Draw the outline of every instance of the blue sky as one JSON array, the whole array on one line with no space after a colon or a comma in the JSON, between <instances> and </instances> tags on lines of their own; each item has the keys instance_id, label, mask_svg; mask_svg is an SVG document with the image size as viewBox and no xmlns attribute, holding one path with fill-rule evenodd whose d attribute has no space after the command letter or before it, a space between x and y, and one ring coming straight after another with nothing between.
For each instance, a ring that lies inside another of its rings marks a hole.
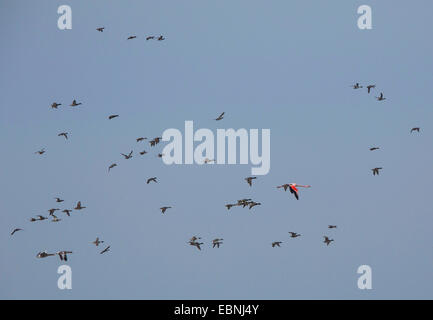
<instances>
[{"instance_id":1,"label":"blue sky","mask_svg":"<svg viewBox=\"0 0 433 320\"><path fill-rule=\"evenodd\" d=\"M0 142L3 152L0 164L0 298L7 299L323 299L433 298L432 167L433 159L431 125L433 114L431 97L433 61L431 1L227 1L1 1L0 6L0 65ZM195 128L269 128L271 132L271 171L249 187L243 179L250 175L250 165L203 166L195 165L166 166L156 155L164 146L151 149L147 143L136 143L136 137L159 137L166 128L183 129L185 120L193 120ZM72 268L73 290L57 289L59 258L35 259L40 250L56 251L65 249L74 251L67 264ZM72 208L80 199L87 208L56 224L49 221L30 223L29 218L57 206L53 198L58 196L66 200L60 208ZM365 263L373 268L373 290L358 290L356 269ZM373 30L358 30L357 8L366 3L373 9ZM57 29L57 7L68 3L72 9L72 30ZM300 201L274 187L289 182L313 185L309 190L301 190ZM249 197L263 204L250 210L237 208L226 211L224 204ZM103 255L90 243L98 236L111 246L111 252ZM193 235L201 236L206 244L201 252L185 243ZM374 93L349 88L355 82L377 84ZM211 249L210 241L218 237L225 239L221 249ZM165 35L165 42L144 41L146 35ZM325 234L336 240L328 248L321 242ZM373 98L382 90L388 99L380 103ZM76 109L67 107L75 98L84 104ZM134 150L134 158L125 161L120 154ZM165 216L159 213L160 206L174 206ZM159 183L147 185L144 180L157 175ZM385 168L374 178L370 169L377 166ZM302 233L302 237L289 240L288 231ZM57 111L49 108L54 100L63 104ZM68 141L56 134L65 131L71 133ZM42 147L48 151L42 157L33 153ZM218 122L212 120L225 110L225 119ZM108 174L106 169L113 161L119 165ZM25 229L11 237L10 233L15 226ZM415 126L421 127L420 135L408 133ZM283 241L281 248L271 248L272 241ZM367 148L378 145L382 149L371 153ZM327 224L338 224L337 230L327 230ZM119 118L108 121L109 114L120 114ZM102 25L106 28L102 34L94 30ZM136 40L126 41L128 35L138 35ZM139 157L142 148L150 152Z\"/></svg>"}]
</instances>

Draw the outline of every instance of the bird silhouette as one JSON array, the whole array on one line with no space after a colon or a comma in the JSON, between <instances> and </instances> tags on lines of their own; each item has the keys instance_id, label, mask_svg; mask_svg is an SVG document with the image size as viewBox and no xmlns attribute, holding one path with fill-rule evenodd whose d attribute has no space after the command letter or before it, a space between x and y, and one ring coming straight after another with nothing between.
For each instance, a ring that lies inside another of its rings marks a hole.
<instances>
[{"instance_id":1,"label":"bird silhouette","mask_svg":"<svg viewBox=\"0 0 433 320\"><path fill-rule=\"evenodd\" d=\"M99 253L102 254L103 254L109 251L110 251L111 246L108 246Z\"/></svg>"},{"instance_id":2,"label":"bird silhouette","mask_svg":"<svg viewBox=\"0 0 433 320\"><path fill-rule=\"evenodd\" d=\"M381 149L378 147L372 147L368 150L373 151Z\"/></svg>"},{"instance_id":3,"label":"bird silhouette","mask_svg":"<svg viewBox=\"0 0 433 320\"><path fill-rule=\"evenodd\" d=\"M411 132L411 133L415 131L420 132L420 128L419 127L415 127L413 128L412 128L410 132Z\"/></svg>"},{"instance_id":4,"label":"bird silhouette","mask_svg":"<svg viewBox=\"0 0 433 320\"><path fill-rule=\"evenodd\" d=\"M370 170L374 171L373 172L373 175L379 175L379 170L383 169L381 167L377 167Z\"/></svg>"},{"instance_id":5,"label":"bird silhouette","mask_svg":"<svg viewBox=\"0 0 433 320\"><path fill-rule=\"evenodd\" d=\"M95 29L98 30L96 31L103 32L105 28L105 27L100 27Z\"/></svg>"},{"instance_id":6,"label":"bird silhouette","mask_svg":"<svg viewBox=\"0 0 433 320\"><path fill-rule=\"evenodd\" d=\"M214 120L218 121L223 119L224 117L225 112L223 112Z\"/></svg>"},{"instance_id":7,"label":"bird silhouette","mask_svg":"<svg viewBox=\"0 0 433 320\"><path fill-rule=\"evenodd\" d=\"M15 228L11 233L10 235L13 236L16 232L24 230L20 228Z\"/></svg>"},{"instance_id":8,"label":"bird silhouette","mask_svg":"<svg viewBox=\"0 0 433 320\"><path fill-rule=\"evenodd\" d=\"M75 208L73 209L78 210L84 209L87 207L83 207L81 204L81 200L80 202L79 200Z\"/></svg>"},{"instance_id":9,"label":"bird silhouette","mask_svg":"<svg viewBox=\"0 0 433 320\"><path fill-rule=\"evenodd\" d=\"M97 237L95 241L91 242L94 244L96 245L94 246L100 246L98 245L105 242L100 240L99 241L99 237Z\"/></svg>"},{"instance_id":10,"label":"bird silhouette","mask_svg":"<svg viewBox=\"0 0 433 320\"><path fill-rule=\"evenodd\" d=\"M108 171L109 173L111 169L117 166L117 165L118 164L114 163L112 164L108 167Z\"/></svg>"},{"instance_id":11,"label":"bird silhouette","mask_svg":"<svg viewBox=\"0 0 433 320\"><path fill-rule=\"evenodd\" d=\"M160 209L163 215L165 213L167 209L172 208L171 206L164 206L166 207L161 207Z\"/></svg>"},{"instance_id":12,"label":"bird silhouette","mask_svg":"<svg viewBox=\"0 0 433 320\"><path fill-rule=\"evenodd\" d=\"M384 98L382 91L380 94L381 95L375 98L379 101L381 101L386 100L385 96Z\"/></svg>"},{"instance_id":13,"label":"bird silhouette","mask_svg":"<svg viewBox=\"0 0 433 320\"><path fill-rule=\"evenodd\" d=\"M136 36L130 36L126 39L129 40L137 38Z\"/></svg>"},{"instance_id":14,"label":"bird silhouette","mask_svg":"<svg viewBox=\"0 0 433 320\"><path fill-rule=\"evenodd\" d=\"M272 242L272 247L280 247L280 243L281 245L282 241L274 241L276 242Z\"/></svg>"},{"instance_id":15,"label":"bird silhouette","mask_svg":"<svg viewBox=\"0 0 433 320\"><path fill-rule=\"evenodd\" d=\"M245 179L249 185L250 186L252 186L252 181L253 179L257 179L257 177L249 177L245 178Z\"/></svg>"},{"instance_id":16,"label":"bird silhouette","mask_svg":"<svg viewBox=\"0 0 433 320\"><path fill-rule=\"evenodd\" d=\"M53 109L57 109L59 105L60 107L61 103L59 103L53 102L51 105L52 110Z\"/></svg>"},{"instance_id":17,"label":"bird silhouette","mask_svg":"<svg viewBox=\"0 0 433 320\"><path fill-rule=\"evenodd\" d=\"M153 182L157 183L157 177L152 177L148 179L147 180L147 184L148 184L153 181Z\"/></svg>"},{"instance_id":18,"label":"bird silhouette","mask_svg":"<svg viewBox=\"0 0 433 320\"><path fill-rule=\"evenodd\" d=\"M73 107L81 105L83 103L77 103L75 99L74 99L71 105L69 105Z\"/></svg>"},{"instance_id":19,"label":"bird silhouette","mask_svg":"<svg viewBox=\"0 0 433 320\"><path fill-rule=\"evenodd\" d=\"M324 240L323 242L326 243L327 246L329 246L329 244L333 241L335 241L333 239L329 239L327 236L323 236Z\"/></svg>"},{"instance_id":20,"label":"bird silhouette","mask_svg":"<svg viewBox=\"0 0 433 320\"><path fill-rule=\"evenodd\" d=\"M368 91L369 94L371 90L372 89L376 87L377 86L373 85L369 85L366 87Z\"/></svg>"},{"instance_id":21,"label":"bird silhouette","mask_svg":"<svg viewBox=\"0 0 433 320\"><path fill-rule=\"evenodd\" d=\"M131 158L132 158L133 151L131 151L128 155L121 153L122 157L123 155L126 160L127 160Z\"/></svg>"},{"instance_id":22,"label":"bird silhouette","mask_svg":"<svg viewBox=\"0 0 433 320\"><path fill-rule=\"evenodd\" d=\"M110 120L113 119L117 117L119 117L119 115L111 115L107 118Z\"/></svg>"},{"instance_id":23,"label":"bird silhouette","mask_svg":"<svg viewBox=\"0 0 433 320\"><path fill-rule=\"evenodd\" d=\"M295 232L289 232L291 238L294 238L302 236L300 235L302 234L298 234Z\"/></svg>"}]
</instances>

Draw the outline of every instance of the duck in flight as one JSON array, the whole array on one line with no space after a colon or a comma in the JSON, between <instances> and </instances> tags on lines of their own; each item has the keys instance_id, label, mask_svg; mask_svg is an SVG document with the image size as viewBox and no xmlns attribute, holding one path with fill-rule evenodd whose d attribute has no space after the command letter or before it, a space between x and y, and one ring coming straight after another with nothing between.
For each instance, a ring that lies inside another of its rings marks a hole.
<instances>
[{"instance_id":1,"label":"duck in flight","mask_svg":"<svg viewBox=\"0 0 433 320\"><path fill-rule=\"evenodd\" d=\"M50 216L53 216L55 211L61 210L57 208L53 208L48 210Z\"/></svg>"},{"instance_id":2,"label":"duck in flight","mask_svg":"<svg viewBox=\"0 0 433 320\"><path fill-rule=\"evenodd\" d=\"M155 36L147 36L146 39L146 41L155 39Z\"/></svg>"},{"instance_id":3,"label":"duck in flight","mask_svg":"<svg viewBox=\"0 0 433 320\"><path fill-rule=\"evenodd\" d=\"M362 86L360 86L359 83L354 83L356 84L352 85L353 90L354 89L359 89L364 87Z\"/></svg>"},{"instance_id":4,"label":"duck in flight","mask_svg":"<svg viewBox=\"0 0 433 320\"><path fill-rule=\"evenodd\" d=\"M223 119L224 117L225 112L223 112L214 120L218 121Z\"/></svg>"},{"instance_id":5,"label":"duck in flight","mask_svg":"<svg viewBox=\"0 0 433 320\"><path fill-rule=\"evenodd\" d=\"M111 246L108 246L99 253L102 254L103 254L109 251L110 251Z\"/></svg>"},{"instance_id":6,"label":"duck in flight","mask_svg":"<svg viewBox=\"0 0 433 320\"><path fill-rule=\"evenodd\" d=\"M84 209L87 207L83 207L81 204L81 200L80 202L79 200L75 208L73 209L78 210Z\"/></svg>"},{"instance_id":7,"label":"duck in flight","mask_svg":"<svg viewBox=\"0 0 433 320\"><path fill-rule=\"evenodd\" d=\"M35 152L35 154L37 154L41 155L45 153L46 152L45 149L41 149L41 150Z\"/></svg>"},{"instance_id":8,"label":"duck in flight","mask_svg":"<svg viewBox=\"0 0 433 320\"><path fill-rule=\"evenodd\" d=\"M334 239L330 239L326 236L323 236L324 240L323 242L326 243L327 246L329 246L329 245L333 240L334 242Z\"/></svg>"},{"instance_id":9,"label":"duck in flight","mask_svg":"<svg viewBox=\"0 0 433 320\"><path fill-rule=\"evenodd\" d=\"M136 142L139 142L144 140L148 138L142 137L140 137L136 139Z\"/></svg>"},{"instance_id":10,"label":"duck in flight","mask_svg":"<svg viewBox=\"0 0 433 320\"><path fill-rule=\"evenodd\" d=\"M99 241L99 237L97 237L95 241L91 242L94 244L96 245L94 246L100 246L98 245L105 242L100 240Z\"/></svg>"},{"instance_id":11,"label":"duck in flight","mask_svg":"<svg viewBox=\"0 0 433 320\"><path fill-rule=\"evenodd\" d=\"M117 166L117 165L118 164L114 163L110 165L108 169L108 171L109 173L111 169Z\"/></svg>"},{"instance_id":12,"label":"duck in flight","mask_svg":"<svg viewBox=\"0 0 433 320\"><path fill-rule=\"evenodd\" d=\"M59 105L60 107L61 103L57 103L55 102L51 104L51 108L53 109L57 109Z\"/></svg>"},{"instance_id":13,"label":"duck in flight","mask_svg":"<svg viewBox=\"0 0 433 320\"><path fill-rule=\"evenodd\" d=\"M301 236L301 234L297 234L296 232L289 232L291 238L295 238Z\"/></svg>"},{"instance_id":14,"label":"duck in flight","mask_svg":"<svg viewBox=\"0 0 433 320\"><path fill-rule=\"evenodd\" d=\"M371 90L372 89L376 87L377 86L373 85L369 85L366 87L368 91L369 94Z\"/></svg>"},{"instance_id":15,"label":"duck in flight","mask_svg":"<svg viewBox=\"0 0 433 320\"><path fill-rule=\"evenodd\" d=\"M131 158L132 158L133 151L131 151L128 155L121 153L122 157L123 155L126 160L127 160Z\"/></svg>"},{"instance_id":16,"label":"duck in flight","mask_svg":"<svg viewBox=\"0 0 433 320\"><path fill-rule=\"evenodd\" d=\"M280 247L280 243L281 245L282 241L275 241L277 242L272 242L272 247Z\"/></svg>"},{"instance_id":17,"label":"duck in flight","mask_svg":"<svg viewBox=\"0 0 433 320\"><path fill-rule=\"evenodd\" d=\"M373 151L381 149L378 147L372 147L368 150Z\"/></svg>"},{"instance_id":18,"label":"duck in flight","mask_svg":"<svg viewBox=\"0 0 433 320\"><path fill-rule=\"evenodd\" d=\"M250 186L252 186L252 181L253 179L257 179L257 177L249 177L245 178L245 179L249 185Z\"/></svg>"},{"instance_id":19,"label":"duck in flight","mask_svg":"<svg viewBox=\"0 0 433 320\"><path fill-rule=\"evenodd\" d=\"M50 221L54 222L58 222L62 220L63 219L60 219L55 215L53 213L52 217L54 218Z\"/></svg>"},{"instance_id":20,"label":"duck in flight","mask_svg":"<svg viewBox=\"0 0 433 320\"><path fill-rule=\"evenodd\" d=\"M147 184L148 184L153 181L153 182L157 183L157 177L154 177L147 179Z\"/></svg>"},{"instance_id":21,"label":"duck in flight","mask_svg":"<svg viewBox=\"0 0 433 320\"><path fill-rule=\"evenodd\" d=\"M412 128L410 132L411 132L411 133L415 131L420 132L420 128L419 127L415 127L413 128Z\"/></svg>"},{"instance_id":22,"label":"duck in flight","mask_svg":"<svg viewBox=\"0 0 433 320\"><path fill-rule=\"evenodd\" d=\"M171 206L164 206L166 207L161 207L160 209L163 215L165 213L167 209L172 208Z\"/></svg>"},{"instance_id":23,"label":"duck in flight","mask_svg":"<svg viewBox=\"0 0 433 320\"><path fill-rule=\"evenodd\" d=\"M130 36L126 39L129 40L134 39L137 37L135 36Z\"/></svg>"},{"instance_id":24,"label":"duck in flight","mask_svg":"<svg viewBox=\"0 0 433 320\"><path fill-rule=\"evenodd\" d=\"M10 235L13 236L16 232L24 230L20 228L15 228L11 233Z\"/></svg>"},{"instance_id":25,"label":"duck in flight","mask_svg":"<svg viewBox=\"0 0 433 320\"><path fill-rule=\"evenodd\" d=\"M223 239L215 238L217 239L212 240L213 248L215 248L215 247L219 248L222 243Z\"/></svg>"},{"instance_id":26,"label":"duck in flight","mask_svg":"<svg viewBox=\"0 0 433 320\"><path fill-rule=\"evenodd\" d=\"M380 101L386 100L386 98L384 97L382 92L381 92L379 97L376 97L377 100Z\"/></svg>"},{"instance_id":27,"label":"duck in flight","mask_svg":"<svg viewBox=\"0 0 433 320\"><path fill-rule=\"evenodd\" d=\"M65 209L61 212L66 213L67 216L70 216L70 213L73 211L71 210Z\"/></svg>"},{"instance_id":28,"label":"duck in flight","mask_svg":"<svg viewBox=\"0 0 433 320\"><path fill-rule=\"evenodd\" d=\"M144 150L138 153L141 155L143 155L147 153L148 152Z\"/></svg>"},{"instance_id":29,"label":"duck in flight","mask_svg":"<svg viewBox=\"0 0 433 320\"><path fill-rule=\"evenodd\" d=\"M158 41L162 41L166 39L161 35L157 38Z\"/></svg>"},{"instance_id":30,"label":"duck in flight","mask_svg":"<svg viewBox=\"0 0 433 320\"><path fill-rule=\"evenodd\" d=\"M78 102L74 99L71 105L69 105L73 107L81 105L83 103L76 103Z\"/></svg>"},{"instance_id":31,"label":"duck in flight","mask_svg":"<svg viewBox=\"0 0 433 320\"><path fill-rule=\"evenodd\" d=\"M225 206L229 211L233 206L237 206L239 204L226 204Z\"/></svg>"},{"instance_id":32,"label":"duck in flight","mask_svg":"<svg viewBox=\"0 0 433 320\"><path fill-rule=\"evenodd\" d=\"M58 254L61 261L66 261L68 260L67 255L67 254L71 254L74 252L70 251L60 251L56 253L57 256Z\"/></svg>"},{"instance_id":33,"label":"duck in flight","mask_svg":"<svg viewBox=\"0 0 433 320\"><path fill-rule=\"evenodd\" d=\"M108 118L109 120L119 117L119 115L115 114L117 115L110 115Z\"/></svg>"},{"instance_id":34,"label":"duck in flight","mask_svg":"<svg viewBox=\"0 0 433 320\"><path fill-rule=\"evenodd\" d=\"M57 197L53 198L55 199L57 203L60 203L65 201Z\"/></svg>"},{"instance_id":35,"label":"duck in flight","mask_svg":"<svg viewBox=\"0 0 433 320\"><path fill-rule=\"evenodd\" d=\"M260 205L262 204L254 201L251 201L249 204L249 209L251 209L255 206Z\"/></svg>"},{"instance_id":36,"label":"duck in flight","mask_svg":"<svg viewBox=\"0 0 433 320\"><path fill-rule=\"evenodd\" d=\"M55 253L53 254L48 253L45 251L41 251L43 252L39 252L36 256L38 258L45 258L50 256L54 256L56 255Z\"/></svg>"},{"instance_id":37,"label":"duck in flight","mask_svg":"<svg viewBox=\"0 0 433 320\"><path fill-rule=\"evenodd\" d=\"M374 171L373 172L373 175L379 175L379 170L383 169L381 167L377 167L370 170Z\"/></svg>"},{"instance_id":38,"label":"duck in flight","mask_svg":"<svg viewBox=\"0 0 433 320\"><path fill-rule=\"evenodd\" d=\"M105 27L100 27L95 29L98 30L96 31L103 32L105 28Z\"/></svg>"},{"instance_id":39,"label":"duck in flight","mask_svg":"<svg viewBox=\"0 0 433 320\"><path fill-rule=\"evenodd\" d=\"M199 247L203 244L202 242L198 242L194 240L195 241L191 241L190 239L189 244L192 246L194 246L198 248L198 250L201 250L201 247Z\"/></svg>"}]
</instances>

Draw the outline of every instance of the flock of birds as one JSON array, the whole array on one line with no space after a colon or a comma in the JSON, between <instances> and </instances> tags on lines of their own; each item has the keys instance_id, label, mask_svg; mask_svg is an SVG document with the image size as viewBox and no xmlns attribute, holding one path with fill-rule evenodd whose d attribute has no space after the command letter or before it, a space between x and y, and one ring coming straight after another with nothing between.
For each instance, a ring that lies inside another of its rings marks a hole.
<instances>
[{"instance_id":1,"label":"flock of birds","mask_svg":"<svg viewBox=\"0 0 433 320\"><path fill-rule=\"evenodd\" d=\"M59 223L62 219L55 215L58 210L70 217L73 210L79 211L87 208L81 204L79 200L73 209L68 209L52 208L47 210L52 222ZM229 210L233 207L249 208L249 211L256 206L260 206L262 204L251 199L240 199L233 203L228 203L224 205ZM289 190L296 200L299 200L299 188L310 188L310 185L302 185L295 183L286 183L275 187L278 189ZM68 261L68 255L74 253L69 250L63 250L52 253L45 251L40 252L35 256L38 258L44 258L52 256L59 256L61 261ZM159 144L162 138L158 136L152 139L145 137L139 137L135 139L137 143L147 140L151 148ZM204 243L199 241L203 238L194 236L189 239L188 244L200 250ZM224 239L220 238L216 238L211 241L212 248L220 248ZM30 218L30 222L49 220L48 216L38 215L35 217ZM162 35L158 36L147 36L146 41L153 40L162 41L166 39ZM245 178L246 183L252 188L253 182L258 178L254 176L250 176ZM133 149L128 153L119 153L125 160L130 160L133 156ZM323 241L327 247L335 240L324 234ZM74 108L84 104L74 99L69 106ZM96 240L90 243L97 247L105 242L96 237ZM158 183L157 177L149 177L146 181L147 184L154 183ZM302 237L300 233L290 231L289 238L295 238ZM51 105L51 109L57 110L63 103L53 102ZM272 248L279 247L284 241L273 241L271 244ZM167 210L173 208L170 206L163 206L159 209L163 215ZM57 135L68 140L69 132L61 132ZM376 87L373 83L366 86L368 94ZM373 175L378 175L382 167L376 167L372 169ZM383 93L382 92L375 98L379 101L386 100ZM41 156L46 153L45 147L35 152L35 153ZM107 245L99 254L103 254L110 251L111 246ZM357 90L364 87L358 83L356 83L350 87ZM224 119L225 114L223 111L218 117L213 120L220 121ZM115 162L108 166L108 172L119 165ZM108 115L108 120L112 120L120 116L117 114ZM19 228L15 228L11 233L11 236L24 229ZM409 132L420 132L420 127L414 127ZM65 200L55 196L56 203L61 203ZM205 159L204 163L208 164L216 161L212 159ZM138 36L132 35L127 38L127 40L136 39ZM376 146L370 148L370 151L380 150L380 148ZM328 225L328 229L336 229L337 225ZM148 151L144 150L139 152L140 155L145 155ZM105 27L95 29L100 32L104 32ZM164 154L158 153L157 157L162 158Z\"/></svg>"}]
</instances>

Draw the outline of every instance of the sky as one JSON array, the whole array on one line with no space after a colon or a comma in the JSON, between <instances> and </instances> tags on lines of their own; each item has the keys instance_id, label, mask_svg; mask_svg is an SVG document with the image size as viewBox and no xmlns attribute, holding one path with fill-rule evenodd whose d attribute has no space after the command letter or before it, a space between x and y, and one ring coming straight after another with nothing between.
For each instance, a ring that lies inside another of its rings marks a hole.
<instances>
[{"instance_id":1,"label":"sky","mask_svg":"<svg viewBox=\"0 0 433 320\"><path fill-rule=\"evenodd\" d=\"M0 143L2 150L0 165L0 299L433 299L433 212L432 89L433 85L432 1L310 1L259 0L116 1L0 0ZM166 165L156 155L164 148L164 142L153 148L146 142L136 142L136 137L159 137L169 127L183 131L185 121L194 120L194 129L271 129L271 172L254 180L252 188L243 179L251 175L251 165ZM59 290L57 268L63 264L56 256L37 260L36 253L43 251L71 250L67 264L72 270L72 290ZM67 216L58 214L62 221L29 222L30 218L53 208L73 208L78 200L87 208ZM72 30L59 30L57 7L67 4L72 8ZM359 30L357 8L365 4L372 7L372 30ZM372 270L372 290L359 290L357 268L368 264ZM291 182L313 186L300 190L300 201L275 186ZM228 211L223 205L247 197L263 204L250 210L235 207ZM350 88L353 83L377 85L371 93ZM200 251L186 243L195 234L205 243ZM145 41L146 35L164 35L165 41ZM224 238L220 249L210 247L213 238ZM106 242L99 248L91 243L97 236ZM329 247L322 242L324 234L335 240ZM159 183L146 185L146 178L157 176ZM133 159L125 160L120 154L133 150ZM384 167L379 176L372 176L373 167ZM77 108L68 107L74 98L83 104ZM387 100L379 102L374 97L382 91ZM158 208L163 206L173 206L163 216ZM271 248L272 241L283 241L281 248ZM63 103L57 110L49 108L52 102ZM303 235L290 240L289 230ZM47 152L41 156L33 153L43 147ZM420 133L410 133L411 127L421 127ZM98 254L107 244L112 251ZM10 237L13 228L25 229ZM57 133L69 132L67 141ZM66 200L60 204L55 203L54 196ZM224 120L213 120L224 111ZM119 118L108 120L110 114L119 114ZM371 146L380 146L380 150L369 152ZM126 40L129 35L138 35L135 40ZM112 162L119 165L106 172ZM328 229L329 224L338 225L338 229ZM94 29L105 26L103 34Z\"/></svg>"}]
</instances>

